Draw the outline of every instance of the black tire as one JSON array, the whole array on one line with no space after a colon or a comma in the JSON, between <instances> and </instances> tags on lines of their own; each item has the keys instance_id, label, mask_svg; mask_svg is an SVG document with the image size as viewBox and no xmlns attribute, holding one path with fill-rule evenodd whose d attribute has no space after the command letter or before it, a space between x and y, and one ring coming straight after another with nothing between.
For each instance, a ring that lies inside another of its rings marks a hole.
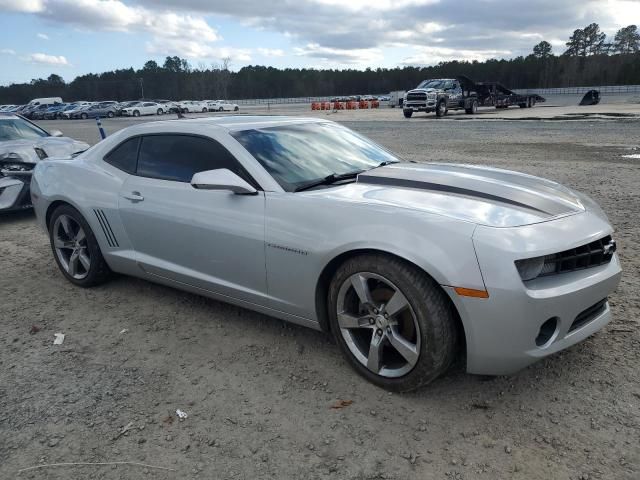
<instances>
[{"instance_id":1,"label":"black tire","mask_svg":"<svg viewBox=\"0 0 640 480\"><path fill-rule=\"evenodd\" d=\"M407 118L411 118L413 113L413 110L403 110L404 117Z\"/></svg>"},{"instance_id":2,"label":"black tire","mask_svg":"<svg viewBox=\"0 0 640 480\"><path fill-rule=\"evenodd\" d=\"M163 115L164 112L163 111L161 108L158 108L156 113L158 114L156 115Z\"/></svg>"},{"instance_id":3,"label":"black tire","mask_svg":"<svg viewBox=\"0 0 640 480\"><path fill-rule=\"evenodd\" d=\"M358 373L371 382L387 390L401 392L414 390L431 382L448 370L454 361L458 352L458 329L454 310L449 300L436 282L414 265L392 256L383 254L367 254L350 258L338 268L329 286L328 305L330 328L339 346L347 360ZM356 358L350 350L341 332L337 317L337 304L339 290L343 283L353 275L362 272L368 272L381 275L393 282L407 299L417 318L421 345L417 362L409 372L402 376L394 378L384 377L371 371Z\"/></svg>"},{"instance_id":4,"label":"black tire","mask_svg":"<svg viewBox=\"0 0 640 480\"><path fill-rule=\"evenodd\" d=\"M107 117L109 118L113 118L114 116L114 112L110 111L107 113Z\"/></svg>"},{"instance_id":5,"label":"black tire","mask_svg":"<svg viewBox=\"0 0 640 480\"><path fill-rule=\"evenodd\" d=\"M202 113L207 113L208 109L207 111L207 108L203 108L202 111Z\"/></svg>"},{"instance_id":6,"label":"black tire","mask_svg":"<svg viewBox=\"0 0 640 480\"><path fill-rule=\"evenodd\" d=\"M475 100L473 100L470 107L465 109L465 113L468 114L476 114L477 112L478 106L478 102Z\"/></svg>"},{"instance_id":7,"label":"black tire","mask_svg":"<svg viewBox=\"0 0 640 480\"><path fill-rule=\"evenodd\" d=\"M234 109L235 112L239 111L239 107L237 106L235 106Z\"/></svg>"},{"instance_id":8,"label":"black tire","mask_svg":"<svg viewBox=\"0 0 640 480\"><path fill-rule=\"evenodd\" d=\"M135 117L139 117L140 116L140 112L138 110L134 110L133 112L133 116Z\"/></svg>"},{"instance_id":9,"label":"black tire","mask_svg":"<svg viewBox=\"0 0 640 480\"><path fill-rule=\"evenodd\" d=\"M105 261L102 255L99 245L91 228L79 211L70 205L60 205L52 214L48 225L50 242L53 254L60 271L66 279L75 285L84 288L89 288L103 283L108 280L112 273ZM82 226L86 236L86 244L90 255L91 261L87 276L82 279L77 279L68 274L63 267L58 257L54 244L54 239L53 228L57 218L62 215L66 215L73 218L76 222Z\"/></svg>"},{"instance_id":10,"label":"black tire","mask_svg":"<svg viewBox=\"0 0 640 480\"><path fill-rule=\"evenodd\" d=\"M440 100L437 105L436 108L436 116L440 118L445 116L447 112L446 104L445 100Z\"/></svg>"},{"instance_id":11,"label":"black tire","mask_svg":"<svg viewBox=\"0 0 640 480\"><path fill-rule=\"evenodd\" d=\"M87 119L88 117L89 116L85 113L82 113L81 115L81 119Z\"/></svg>"},{"instance_id":12,"label":"black tire","mask_svg":"<svg viewBox=\"0 0 640 480\"><path fill-rule=\"evenodd\" d=\"M219 112L223 112L224 111L223 107L219 107L218 110Z\"/></svg>"},{"instance_id":13,"label":"black tire","mask_svg":"<svg viewBox=\"0 0 640 480\"><path fill-rule=\"evenodd\" d=\"M531 108L532 106L532 98L530 97L528 97L527 104L527 108Z\"/></svg>"},{"instance_id":14,"label":"black tire","mask_svg":"<svg viewBox=\"0 0 640 480\"><path fill-rule=\"evenodd\" d=\"M525 103L520 103L519 106L521 108L527 108L527 104Z\"/></svg>"}]
</instances>

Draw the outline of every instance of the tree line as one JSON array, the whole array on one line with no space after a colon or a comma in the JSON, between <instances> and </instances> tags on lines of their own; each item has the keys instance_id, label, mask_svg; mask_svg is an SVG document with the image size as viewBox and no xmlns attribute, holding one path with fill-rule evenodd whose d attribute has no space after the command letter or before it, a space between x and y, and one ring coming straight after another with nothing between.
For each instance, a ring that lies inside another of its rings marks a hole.
<instances>
[{"instance_id":1,"label":"tree line","mask_svg":"<svg viewBox=\"0 0 640 480\"><path fill-rule=\"evenodd\" d=\"M545 41L534 46L531 54L510 59L491 59L484 61L449 61L426 67L381 68L361 70L351 69L278 68L251 65L232 72L229 67L231 59L223 59L219 64L191 66L187 60L175 56L167 57L162 65L152 60L147 61L141 69L120 69L99 74L82 75L67 83L56 73L45 79L34 79L30 82L0 87L0 104L22 104L33 98L59 96L66 100L98 100L107 99L124 100L144 98L180 100L185 99L239 99L320 96L377 93L414 88L421 81L428 78L448 78L463 74L478 81L498 81L511 88L539 88L576 86L640 84L640 36L637 26L633 25L620 29L609 42L596 23L592 23L584 28L575 30L566 44L566 50L559 55L554 54L551 44Z\"/></svg>"}]
</instances>

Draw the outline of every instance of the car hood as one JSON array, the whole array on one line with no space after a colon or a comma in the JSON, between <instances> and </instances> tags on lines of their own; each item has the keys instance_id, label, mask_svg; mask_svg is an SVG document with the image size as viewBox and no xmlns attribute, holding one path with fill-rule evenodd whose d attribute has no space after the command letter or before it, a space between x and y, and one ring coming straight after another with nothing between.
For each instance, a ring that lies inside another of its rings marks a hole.
<instances>
[{"instance_id":1,"label":"car hood","mask_svg":"<svg viewBox=\"0 0 640 480\"><path fill-rule=\"evenodd\" d=\"M444 93L444 90L440 89L430 88L417 88L406 92L409 93Z\"/></svg>"},{"instance_id":2,"label":"car hood","mask_svg":"<svg viewBox=\"0 0 640 480\"><path fill-rule=\"evenodd\" d=\"M87 143L78 141L67 137L43 137L36 140L22 140L6 141L0 142L0 160L10 159L30 163L35 163L40 160L33 148L39 147L46 153L48 157L68 157L75 153L86 150L90 147Z\"/></svg>"},{"instance_id":3,"label":"car hood","mask_svg":"<svg viewBox=\"0 0 640 480\"><path fill-rule=\"evenodd\" d=\"M399 163L366 171L359 175L356 182L333 188L311 191L309 193L336 198L345 201L383 205L422 211L493 227L512 227L548 221L557 218L580 213L592 207L596 214L607 218L592 200L555 182L526 174L495 168L453 164L434 164Z\"/></svg>"}]
</instances>

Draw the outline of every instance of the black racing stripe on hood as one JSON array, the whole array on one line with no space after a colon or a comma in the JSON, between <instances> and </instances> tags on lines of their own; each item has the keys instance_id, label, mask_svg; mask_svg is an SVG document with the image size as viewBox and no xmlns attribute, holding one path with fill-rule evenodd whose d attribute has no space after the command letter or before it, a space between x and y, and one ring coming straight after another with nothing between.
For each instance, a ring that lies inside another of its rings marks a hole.
<instances>
[{"instance_id":1,"label":"black racing stripe on hood","mask_svg":"<svg viewBox=\"0 0 640 480\"><path fill-rule=\"evenodd\" d=\"M510 205L521 208L538 212L548 216L553 216L552 214L538 208L507 198L487 193L469 189L447 185L415 180L401 179L388 177L363 175L358 176L358 183L400 187L421 189L478 198Z\"/></svg>"}]
</instances>

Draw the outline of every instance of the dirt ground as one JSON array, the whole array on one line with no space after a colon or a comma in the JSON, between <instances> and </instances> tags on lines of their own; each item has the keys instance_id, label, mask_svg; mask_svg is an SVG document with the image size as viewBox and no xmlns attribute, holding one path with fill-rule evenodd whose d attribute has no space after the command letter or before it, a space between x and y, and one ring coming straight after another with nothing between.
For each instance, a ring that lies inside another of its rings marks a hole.
<instances>
[{"instance_id":1,"label":"dirt ground","mask_svg":"<svg viewBox=\"0 0 640 480\"><path fill-rule=\"evenodd\" d=\"M56 268L45 234L38 229L30 212L0 216L0 478L46 479L492 479L639 479L640 473L640 337L637 326L640 309L640 174L638 160L622 156L640 152L640 123L637 119L553 121L456 121L417 117L405 122L398 110L386 123L366 117L332 116L412 160L437 160L494 165L545 176L582 190L601 203L615 227L624 274L617 292L611 297L614 319L604 330L573 348L538 363L513 376L491 378L468 375L459 367L427 388L411 394L390 394L364 381L351 370L327 335L241 309L132 278L118 277L100 288L81 290L66 282ZM46 128L59 128L72 137L96 142L95 122L42 122ZM116 465L69 465L19 471L34 465L68 463L136 462ZM108 133L133 121L118 119L104 122ZM53 345L54 332L67 335L62 345ZM339 399L353 402L340 410L331 408ZM185 410L189 418L177 420L175 409Z\"/></svg>"}]
</instances>

